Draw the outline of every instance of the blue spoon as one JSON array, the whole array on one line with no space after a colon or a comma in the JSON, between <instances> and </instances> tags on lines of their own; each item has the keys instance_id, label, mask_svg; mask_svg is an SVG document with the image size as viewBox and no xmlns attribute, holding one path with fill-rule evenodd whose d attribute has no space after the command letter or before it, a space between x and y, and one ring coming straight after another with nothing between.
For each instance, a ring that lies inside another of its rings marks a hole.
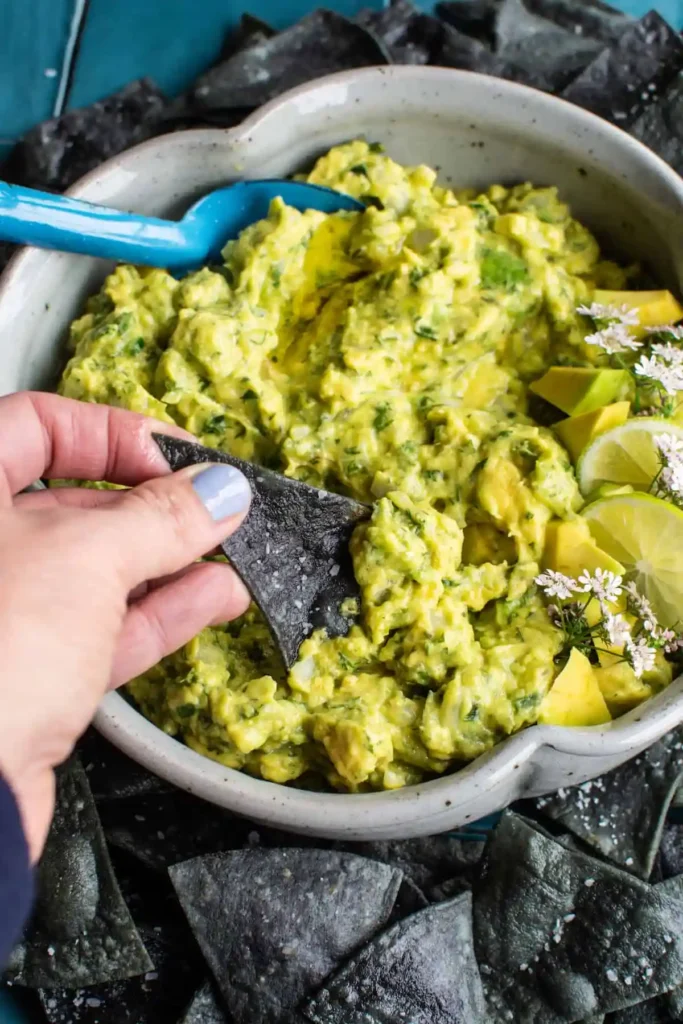
<instances>
[{"instance_id":1,"label":"blue spoon","mask_svg":"<svg viewBox=\"0 0 683 1024\"><path fill-rule=\"evenodd\" d=\"M178 222L127 213L80 200L0 182L0 240L136 264L163 267L178 273L220 261L220 251L228 240L236 238L243 229L266 216L272 198L281 197L285 203L301 211L312 209L326 213L364 210L363 204L350 196L319 186L283 180L247 180L209 193L193 205Z\"/></svg>"}]
</instances>

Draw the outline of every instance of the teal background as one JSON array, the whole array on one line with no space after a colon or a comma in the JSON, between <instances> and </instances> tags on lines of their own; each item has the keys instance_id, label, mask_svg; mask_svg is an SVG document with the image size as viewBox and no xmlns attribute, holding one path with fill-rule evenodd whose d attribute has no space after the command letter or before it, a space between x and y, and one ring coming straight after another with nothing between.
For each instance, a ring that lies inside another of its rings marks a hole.
<instances>
[{"instance_id":1,"label":"teal background","mask_svg":"<svg viewBox=\"0 0 683 1024\"><path fill-rule=\"evenodd\" d=\"M180 92L219 52L224 35L246 10L271 22L277 28L285 27L314 6L311 0L252 0L247 5L241 0L90 0L75 68L69 106L82 106L101 98L133 79L149 74L168 93ZM0 156L9 149L12 140L35 123L52 115L58 94L61 67L71 31L85 6L85 0L0 0ZM622 0L622 8L639 17L653 6L673 24L683 28L683 0ZM332 0L327 5L345 14L352 14L362 7L382 8L383 0ZM419 6L430 10L433 0L415 0Z\"/></svg>"},{"instance_id":2,"label":"teal background","mask_svg":"<svg viewBox=\"0 0 683 1024\"><path fill-rule=\"evenodd\" d=\"M225 35L245 11L267 20L277 28L284 28L316 6L308 0L254 0L246 5L238 0L90 0L75 62L68 108L86 105L103 97L132 80L147 74L171 95L182 91L219 53ZM32 125L53 115L59 92L62 67L85 6L84 0L0 0L0 157L10 149L14 140ZM683 0L624 0L616 5L636 17L655 7L674 27L683 28ZM10 993L0 991L0 1024L28 1024ZM380 9L384 0L334 0L324 5L351 16L362 7ZM433 6L430 0L414 1L426 11Z\"/></svg>"}]
</instances>

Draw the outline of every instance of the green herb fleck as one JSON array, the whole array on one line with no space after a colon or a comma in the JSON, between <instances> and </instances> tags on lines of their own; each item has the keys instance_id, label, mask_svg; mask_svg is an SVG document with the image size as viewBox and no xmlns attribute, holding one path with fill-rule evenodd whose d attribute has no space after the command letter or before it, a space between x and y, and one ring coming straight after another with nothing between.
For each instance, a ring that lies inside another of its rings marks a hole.
<instances>
[{"instance_id":1,"label":"green herb fleck","mask_svg":"<svg viewBox=\"0 0 683 1024\"><path fill-rule=\"evenodd\" d=\"M224 432L226 428L226 419L224 414L218 414L209 418L204 425L204 433L209 434L220 434Z\"/></svg>"},{"instance_id":2,"label":"green herb fleck","mask_svg":"<svg viewBox=\"0 0 683 1024\"><path fill-rule=\"evenodd\" d=\"M253 389L249 388L242 395L242 400L250 400L257 399L258 395Z\"/></svg>"},{"instance_id":3,"label":"green herb fleck","mask_svg":"<svg viewBox=\"0 0 683 1024\"><path fill-rule=\"evenodd\" d=\"M380 210L384 210L384 205L381 200L377 197L373 195L369 194L364 194L360 196L360 201L364 203L366 207L372 206Z\"/></svg>"},{"instance_id":4,"label":"green herb fleck","mask_svg":"<svg viewBox=\"0 0 683 1024\"><path fill-rule=\"evenodd\" d=\"M126 345L125 350L125 354L131 356L135 355L142 351L145 347L145 341L143 337L138 337Z\"/></svg>"},{"instance_id":5,"label":"green herb fleck","mask_svg":"<svg viewBox=\"0 0 683 1024\"><path fill-rule=\"evenodd\" d=\"M359 163L349 168L350 172L359 175L363 175L368 177L368 169L365 163Z\"/></svg>"},{"instance_id":6,"label":"green herb fleck","mask_svg":"<svg viewBox=\"0 0 683 1024\"><path fill-rule=\"evenodd\" d=\"M438 335L436 331L432 326L418 322L414 326L415 334L420 337L432 340L438 340Z\"/></svg>"},{"instance_id":7,"label":"green herb fleck","mask_svg":"<svg viewBox=\"0 0 683 1024\"><path fill-rule=\"evenodd\" d=\"M192 717L198 710L197 706L193 704L185 704L177 707L175 710L176 715L180 718L186 719Z\"/></svg>"},{"instance_id":8,"label":"green herb fleck","mask_svg":"<svg viewBox=\"0 0 683 1024\"><path fill-rule=\"evenodd\" d=\"M481 284L484 289L512 291L528 278L528 269L524 260L502 249L485 249L481 266Z\"/></svg>"},{"instance_id":9,"label":"green herb fleck","mask_svg":"<svg viewBox=\"0 0 683 1024\"><path fill-rule=\"evenodd\" d=\"M369 151L373 153L382 153L386 150L383 144L379 142L371 142L368 146Z\"/></svg>"},{"instance_id":10,"label":"green herb fleck","mask_svg":"<svg viewBox=\"0 0 683 1024\"><path fill-rule=\"evenodd\" d=\"M375 414L373 422L374 429L379 433L390 426L393 421L393 413L391 404L384 402L375 407Z\"/></svg>"}]
</instances>

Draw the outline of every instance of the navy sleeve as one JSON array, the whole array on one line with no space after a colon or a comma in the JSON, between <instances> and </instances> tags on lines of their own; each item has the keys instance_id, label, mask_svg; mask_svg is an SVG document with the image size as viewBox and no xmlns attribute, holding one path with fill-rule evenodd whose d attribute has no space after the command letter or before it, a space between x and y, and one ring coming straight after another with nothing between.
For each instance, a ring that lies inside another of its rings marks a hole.
<instances>
[{"instance_id":1,"label":"navy sleeve","mask_svg":"<svg viewBox=\"0 0 683 1024\"><path fill-rule=\"evenodd\" d=\"M13 793L5 781L0 776L0 974L7 963L13 947L21 936L22 930L30 911L34 893L34 876L30 865L28 849L18 808Z\"/></svg>"}]
</instances>

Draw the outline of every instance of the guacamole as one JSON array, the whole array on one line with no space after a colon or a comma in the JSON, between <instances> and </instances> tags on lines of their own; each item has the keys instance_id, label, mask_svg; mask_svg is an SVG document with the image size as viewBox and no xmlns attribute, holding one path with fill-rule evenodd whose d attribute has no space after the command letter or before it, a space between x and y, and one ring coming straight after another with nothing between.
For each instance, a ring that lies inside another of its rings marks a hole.
<instances>
[{"instance_id":1,"label":"guacamole","mask_svg":"<svg viewBox=\"0 0 683 1024\"><path fill-rule=\"evenodd\" d=\"M203 442L307 482L375 504L371 519L357 529L351 546L362 597L348 636L331 640L318 632L304 643L291 673L285 673L263 619L255 607L236 622L204 631L183 649L131 683L128 690L143 712L163 729L214 760L282 784L313 775L344 791L401 788L475 757L539 717L539 707L560 669L556 661L562 640L535 585L550 520L574 520L582 502L567 452L550 429L537 424L528 412L528 384L554 365L590 364L599 354L584 343L586 327L574 310L599 288L624 288L628 274L600 257L597 243L550 188L492 186L483 194L457 193L436 184L435 170L397 165L377 146L358 140L335 148L318 161L306 180L352 194L367 203L364 213L301 213L275 200L268 216L225 247L223 265L205 268L179 281L160 270L118 266L71 330L72 354L59 387L62 395L121 406L179 424Z\"/></svg>"}]
</instances>

